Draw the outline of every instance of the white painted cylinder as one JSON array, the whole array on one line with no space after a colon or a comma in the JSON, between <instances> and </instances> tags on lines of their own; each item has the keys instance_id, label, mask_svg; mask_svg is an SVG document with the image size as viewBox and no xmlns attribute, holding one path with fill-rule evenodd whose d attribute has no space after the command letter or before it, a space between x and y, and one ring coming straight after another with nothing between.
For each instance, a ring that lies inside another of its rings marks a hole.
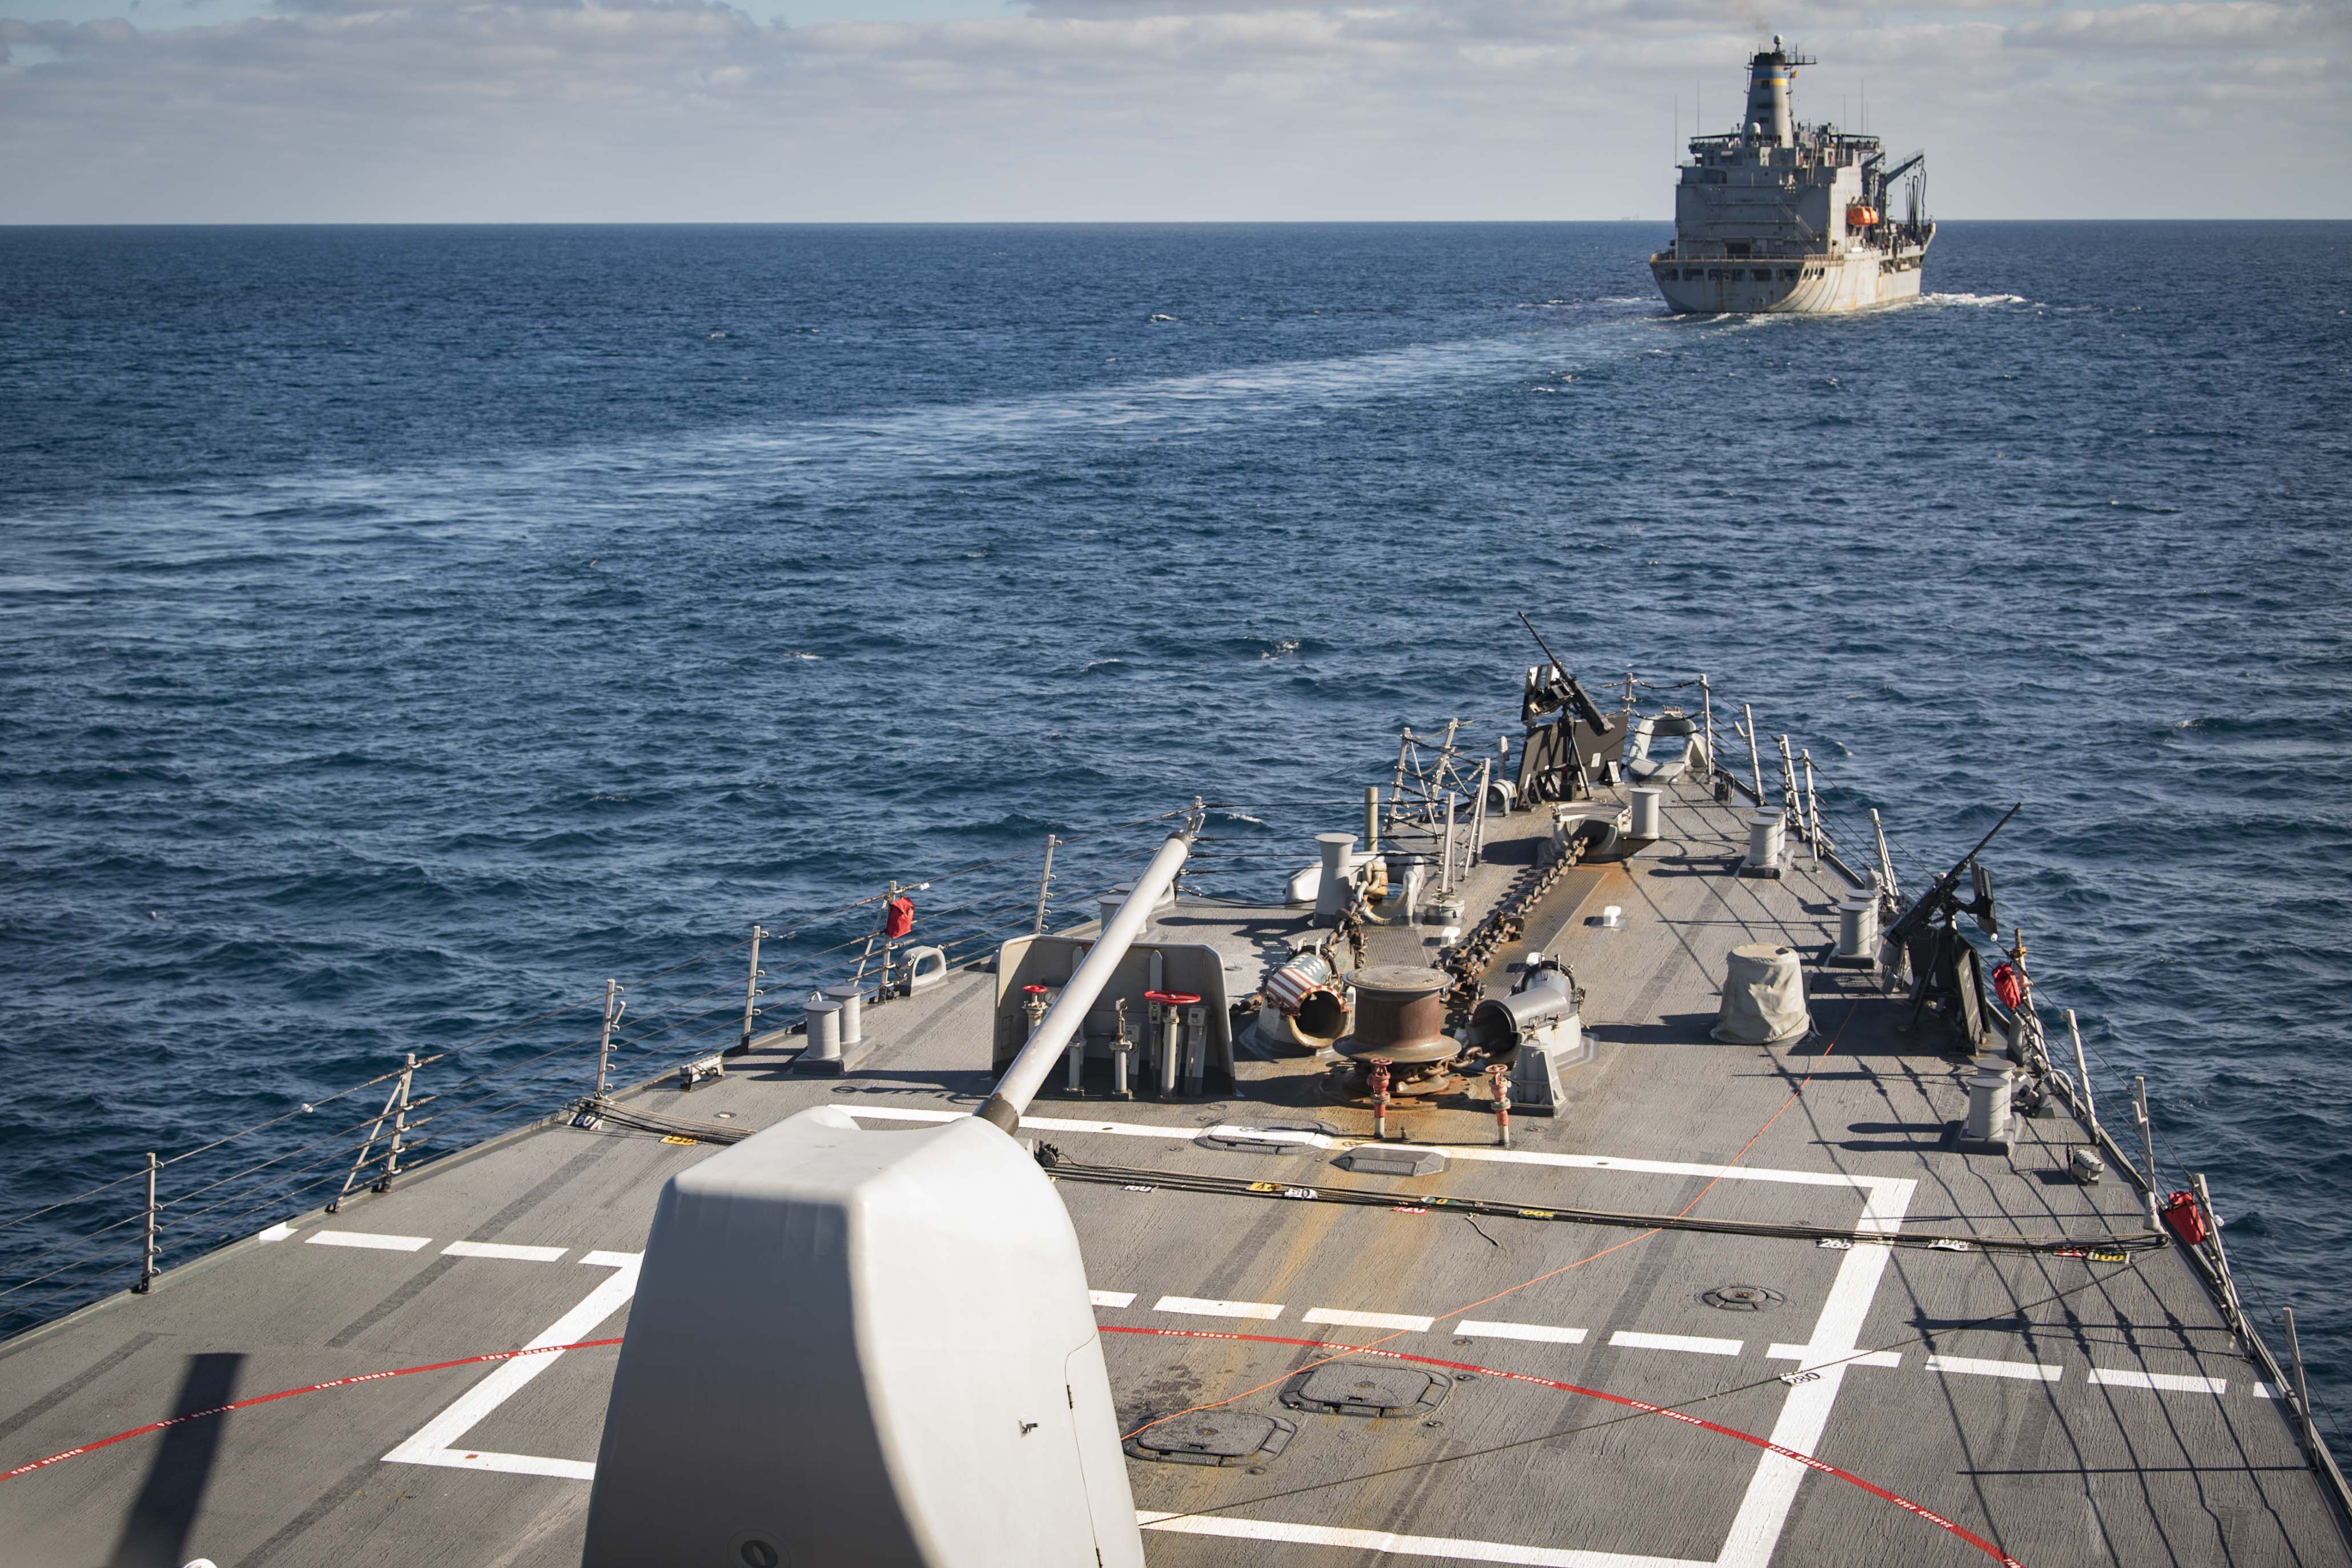
<instances>
[{"instance_id":1,"label":"white painted cylinder","mask_svg":"<svg viewBox=\"0 0 2352 1568\"><path fill-rule=\"evenodd\" d=\"M2012 1078L2005 1069L1979 1073L1969 1079L1969 1103L1964 1132L1969 1141L1978 1142L2005 1142L2011 1135L2012 1102Z\"/></svg>"},{"instance_id":2,"label":"white painted cylinder","mask_svg":"<svg viewBox=\"0 0 2352 1568\"><path fill-rule=\"evenodd\" d=\"M1357 837L1351 833L1335 832L1316 835L1321 856L1321 870L1315 913L1319 921L1334 919L1344 911L1351 890L1349 878Z\"/></svg>"},{"instance_id":3,"label":"white painted cylinder","mask_svg":"<svg viewBox=\"0 0 2352 1568\"><path fill-rule=\"evenodd\" d=\"M863 992L859 984L845 982L823 987L822 995L840 1005L840 1039L845 1047L862 1043L862 1012Z\"/></svg>"},{"instance_id":4,"label":"white painted cylinder","mask_svg":"<svg viewBox=\"0 0 2352 1568\"><path fill-rule=\"evenodd\" d=\"M1642 785L1630 790L1631 827L1629 836L1634 839L1654 840L1663 837L1662 789Z\"/></svg>"},{"instance_id":5,"label":"white painted cylinder","mask_svg":"<svg viewBox=\"0 0 2352 1568\"><path fill-rule=\"evenodd\" d=\"M1874 896L1864 894L1849 898L1840 905L1840 931L1837 952L1840 957L1851 960L1874 957L1878 941L1878 900Z\"/></svg>"},{"instance_id":6,"label":"white painted cylinder","mask_svg":"<svg viewBox=\"0 0 2352 1568\"><path fill-rule=\"evenodd\" d=\"M838 1061L842 1056L842 1004L827 998L816 998L804 1005L804 1017L808 1042L803 1055L810 1060Z\"/></svg>"},{"instance_id":7,"label":"white painted cylinder","mask_svg":"<svg viewBox=\"0 0 2352 1568\"><path fill-rule=\"evenodd\" d=\"M1748 862L1753 866L1777 866L1781 859L1785 839L1785 821L1781 814L1759 812L1749 816Z\"/></svg>"}]
</instances>

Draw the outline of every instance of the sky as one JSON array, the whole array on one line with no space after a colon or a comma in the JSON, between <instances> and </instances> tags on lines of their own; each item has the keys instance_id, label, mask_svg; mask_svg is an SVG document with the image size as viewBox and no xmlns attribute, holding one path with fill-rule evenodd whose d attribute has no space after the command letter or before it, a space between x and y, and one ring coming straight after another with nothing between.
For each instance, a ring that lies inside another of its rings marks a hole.
<instances>
[{"instance_id":1,"label":"sky","mask_svg":"<svg viewBox=\"0 0 2352 1568\"><path fill-rule=\"evenodd\" d=\"M2097 5L1643 0L0 0L0 223L1544 220L1667 219L1677 137L1732 127L1749 53L1776 30L1821 62L1799 72L1798 114L1881 133L1898 156L1927 150L1929 207L1944 218L2352 217L2352 0L2147 0Z\"/></svg>"}]
</instances>

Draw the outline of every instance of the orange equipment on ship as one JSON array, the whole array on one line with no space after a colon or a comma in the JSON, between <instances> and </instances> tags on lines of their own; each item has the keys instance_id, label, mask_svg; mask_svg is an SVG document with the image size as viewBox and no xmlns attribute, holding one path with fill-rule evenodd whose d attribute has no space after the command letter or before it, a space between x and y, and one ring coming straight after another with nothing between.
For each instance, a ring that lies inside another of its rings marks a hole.
<instances>
[{"instance_id":1,"label":"orange equipment on ship","mask_svg":"<svg viewBox=\"0 0 2352 1568\"><path fill-rule=\"evenodd\" d=\"M1849 227L1864 228L1874 226L1879 223L1880 216L1876 209L1865 204L1856 203L1849 205L1846 210L1845 220Z\"/></svg>"}]
</instances>

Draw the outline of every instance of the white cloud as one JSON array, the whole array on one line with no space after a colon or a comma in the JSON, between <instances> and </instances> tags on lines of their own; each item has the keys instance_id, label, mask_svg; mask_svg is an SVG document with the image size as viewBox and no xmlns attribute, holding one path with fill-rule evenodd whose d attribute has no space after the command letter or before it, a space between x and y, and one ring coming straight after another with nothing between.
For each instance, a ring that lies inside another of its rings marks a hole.
<instances>
[{"instance_id":1,"label":"white cloud","mask_svg":"<svg viewBox=\"0 0 2352 1568\"><path fill-rule=\"evenodd\" d=\"M39 62L0 65L0 198L19 220L1602 217L1667 211L1671 135L1702 93L1710 126L1730 120L1758 19L1729 6L1690 0L1437 0L1335 5L1192 0L1035 0L1030 11L961 19L782 26L709 0L282 0L272 13L188 26L0 20L0 47ZM1801 112L1857 115L1865 78L1874 129L1929 151L1946 211L2033 214L2090 200L2123 213L2296 212L2350 190L2343 74L2320 66L2345 40L2342 5L2189 2L2053 12L1916 5L1790 7L1780 25L1825 61L1800 79ZM2197 109L2225 95L2238 112L2219 123Z\"/></svg>"}]
</instances>

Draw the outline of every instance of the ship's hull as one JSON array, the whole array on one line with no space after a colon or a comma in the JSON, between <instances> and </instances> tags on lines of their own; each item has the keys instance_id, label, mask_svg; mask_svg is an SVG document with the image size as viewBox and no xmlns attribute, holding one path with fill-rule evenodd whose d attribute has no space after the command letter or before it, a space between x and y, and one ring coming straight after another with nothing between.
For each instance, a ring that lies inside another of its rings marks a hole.
<instances>
[{"instance_id":1,"label":"ship's hull","mask_svg":"<svg viewBox=\"0 0 2352 1568\"><path fill-rule=\"evenodd\" d=\"M1926 247L1920 245L1886 252L1874 249L1791 258L1683 258L1666 251L1652 258L1653 277L1671 309L1679 313L1837 313L1910 300L1919 296Z\"/></svg>"}]
</instances>

